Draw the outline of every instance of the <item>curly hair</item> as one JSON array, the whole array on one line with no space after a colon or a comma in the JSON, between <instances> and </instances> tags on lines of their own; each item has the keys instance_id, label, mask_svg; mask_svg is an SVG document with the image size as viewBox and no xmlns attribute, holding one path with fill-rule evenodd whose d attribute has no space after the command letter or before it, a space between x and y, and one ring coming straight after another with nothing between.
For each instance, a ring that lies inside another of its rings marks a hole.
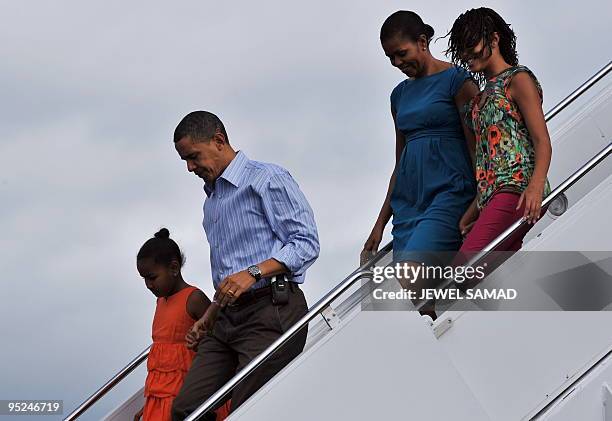
<instances>
[{"instance_id":1,"label":"curly hair","mask_svg":"<svg viewBox=\"0 0 612 421\"><path fill-rule=\"evenodd\" d=\"M518 55L516 49L516 36L514 32L511 28L497 12L489 8L482 7L475 9L470 9L459 16L455 21L451 29L445 37L449 37L448 44L448 48L445 52L450 58L452 62L465 68L468 68L467 61L462 58L462 54L473 49L482 40L484 44L483 52L490 51L492 44L494 33L497 33L499 37L499 49L502 56L505 61L512 66L518 65ZM478 73L473 75L482 86L487 81L482 73Z\"/></svg>"}]
</instances>

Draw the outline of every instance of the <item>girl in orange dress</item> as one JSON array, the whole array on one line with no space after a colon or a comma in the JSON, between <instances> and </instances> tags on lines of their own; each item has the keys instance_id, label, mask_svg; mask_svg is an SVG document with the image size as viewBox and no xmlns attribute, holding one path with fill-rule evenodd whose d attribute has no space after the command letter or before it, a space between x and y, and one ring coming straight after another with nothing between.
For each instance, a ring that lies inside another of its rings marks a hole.
<instances>
[{"instance_id":1,"label":"girl in orange dress","mask_svg":"<svg viewBox=\"0 0 612 421\"><path fill-rule=\"evenodd\" d=\"M155 236L144 243L137 255L137 268L147 287L158 299L152 327L153 344L150 350L147 365L148 373L145 384L145 405L134 417L135 421L142 417L144 421L170 421L172 402L179 391L196 352L187 348L185 337L195 321L200 319L210 304L208 297L200 290L186 283L183 279L180 270L184 263L184 257L177 244L169 236L169 231L163 227ZM225 419L229 412L229 402L217 410L217 421Z\"/></svg>"}]
</instances>

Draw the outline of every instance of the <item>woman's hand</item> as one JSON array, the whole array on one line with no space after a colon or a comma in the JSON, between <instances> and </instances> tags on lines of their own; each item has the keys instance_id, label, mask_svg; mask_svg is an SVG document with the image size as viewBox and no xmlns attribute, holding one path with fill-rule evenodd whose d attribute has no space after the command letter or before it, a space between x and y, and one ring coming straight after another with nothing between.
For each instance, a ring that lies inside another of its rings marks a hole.
<instances>
[{"instance_id":1,"label":"woman's hand","mask_svg":"<svg viewBox=\"0 0 612 421\"><path fill-rule=\"evenodd\" d=\"M378 223L376 223L364 245L364 247L360 255L360 264L363 265L376 253L381 242L384 230L384 226L382 226Z\"/></svg>"},{"instance_id":2,"label":"woman's hand","mask_svg":"<svg viewBox=\"0 0 612 421\"><path fill-rule=\"evenodd\" d=\"M207 309L203 316L197 321L193 325L185 337L188 349L195 350L202 337L212 330L220 309L217 303L212 302Z\"/></svg>"},{"instance_id":3,"label":"woman's hand","mask_svg":"<svg viewBox=\"0 0 612 421\"><path fill-rule=\"evenodd\" d=\"M533 179L521 195L516 209L519 210L524 201L525 206L523 218L530 224L534 224L540 218L542 201L545 184L545 182L535 182Z\"/></svg>"},{"instance_id":4,"label":"woman's hand","mask_svg":"<svg viewBox=\"0 0 612 421\"><path fill-rule=\"evenodd\" d=\"M468 208L460 220L459 225L459 229L463 237L468 234L472 228L479 216L479 211L477 206L477 202L475 199Z\"/></svg>"}]
</instances>

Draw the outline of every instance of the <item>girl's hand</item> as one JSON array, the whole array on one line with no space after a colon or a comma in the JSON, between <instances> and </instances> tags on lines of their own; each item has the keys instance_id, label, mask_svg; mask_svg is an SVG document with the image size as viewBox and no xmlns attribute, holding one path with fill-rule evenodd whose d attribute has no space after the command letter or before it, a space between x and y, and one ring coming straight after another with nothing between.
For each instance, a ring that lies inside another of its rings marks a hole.
<instances>
[{"instance_id":1,"label":"girl's hand","mask_svg":"<svg viewBox=\"0 0 612 421\"><path fill-rule=\"evenodd\" d=\"M195 333L191 330L186 334L186 335L185 339L187 348L191 350L196 350L198 343L198 341Z\"/></svg>"},{"instance_id":2,"label":"girl's hand","mask_svg":"<svg viewBox=\"0 0 612 421\"><path fill-rule=\"evenodd\" d=\"M524 201L524 206L525 204L523 219L525 220L530 224L534 224L540 217L542 200L545 182L537 182L531 181L520 197L516 210L519 210Z\"/></svg>"},{"instance_id":3,"label":"girl's hand","mask_svg":"<svg viewBox=\"0 0 612 421\"><path fill-rule=\"evenodd\" d=\"M476 199L468 208L460 220L459 225L459 229L463 237L468 234L472 228L479 216L479 211L477 207Z\"/></svg>"},{"instance_id":4,"label":"girl's hand","mask_svg":"<svg viewBox=\"0 0 612 421\"><path fill-rule=\"evenodd\" d=\"M202 337L212 330L220 308L216 302L212 302L208 307L204 315L199 320L195 322L190 330L186 335L185 339L187 344L187 349L195 350Z\"/></svg>"},{"instance_id":5,"label":"girl's hand","mask_svg":"<svg viewBox=\"0 0 612 421\"><path fill-rule=\"evenodd\" d=\"M134 417L134 421L140 421L144 411L144 407L143 407L136 413Z\"/></svg>"},{"instance_id":6,"label":"girl's hand","mask_svg":"<svg viewBox=\"0 0 612 421\"><path fill-rule=\"evenodd\" d=\"M360 264L362 265L366 263L377 251L383 236L384 228L377 223L372 230L370 235L366 241L363 249L360 255Z\"/></svg>"}]
</instances>

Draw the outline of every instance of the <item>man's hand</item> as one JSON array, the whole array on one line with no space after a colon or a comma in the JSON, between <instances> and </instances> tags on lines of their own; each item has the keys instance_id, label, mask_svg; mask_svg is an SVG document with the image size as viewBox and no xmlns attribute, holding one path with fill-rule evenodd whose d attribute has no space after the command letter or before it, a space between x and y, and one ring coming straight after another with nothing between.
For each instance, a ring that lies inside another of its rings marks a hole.
<instances>
[{"instance_id":1,"label":"man's hand","mask_svg":"<svg viewBox=\"0 0 612 421\"><path fill-rule=\"evenodd\" d=\"M134 417L134 421L140 421L144 411L144 407L143 407L136 413Z\"/></svg>"},{"instance_id":2,"label":"man's hand","mask_svg":"<svg viewBox=\"0 0 612 421\"><path fill-rule=\"evenodd\" d=\"M188 332L185 337L186 343L187 348L191 350L197 350L197 346L199 342L197 338L197 336L195 332L190 330L194 328L195 324L194 325ZM201 328L197 328L198 330Z\"/></svg>"},{"instance_id":3,"label":"man's hand","mask_svg":"<svg viewBox=\"0 0 612 421\"><path fill-rule=\"evenodd\" d=\"M213 301L208 307L203 316L197 321L193 325L185 337L188 349L195 350L199 342L206 333L212 330L220 309L218 305Z\"/></svg>"},{"instance_id":4,"label":"man's hand","mask_svg":"<svg viewBox=\"0 0 612 421\"><path fill-rule=\"evenodd\" d=\"M233 303L242 293L250 288L255 282L255 278L245 270L243 270L227 277L222 281L215 295L214 299L219 305L222 308L229 304Z\"/></svg>"}]
</instances>

